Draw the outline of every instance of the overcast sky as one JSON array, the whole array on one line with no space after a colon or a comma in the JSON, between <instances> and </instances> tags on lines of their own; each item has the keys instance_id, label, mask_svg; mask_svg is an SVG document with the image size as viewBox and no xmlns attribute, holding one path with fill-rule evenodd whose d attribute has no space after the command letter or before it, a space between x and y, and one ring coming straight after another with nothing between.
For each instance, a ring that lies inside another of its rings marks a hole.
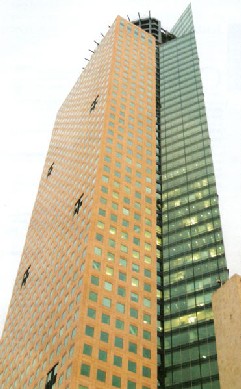
<instances>
[{"instance_id":1,"label":"overcast sky","mask_svg":"<svg viewBox=\"0 0 241 389\"><path fill-rule=\"evenodd\" d=\"M99 41L117 15L134 19L138 18L138 12L143 16L147 16L150 9L152 16L160 19L165 30L171 28L190 1L186 0L117 0L0 0L0 103L1 111L0 173L1 180L0 203L0 257L1 263L0 284L0 333L3 326L24 244L26 234L55 118L57 111L81 72L86 62L84 58L90 58L91 52L95 47L94 40ZM241 100L241 0L194 0L192 2L204 88L218 189L227 259L230 273L241 273Z\"/></svg>"}]
</instances>

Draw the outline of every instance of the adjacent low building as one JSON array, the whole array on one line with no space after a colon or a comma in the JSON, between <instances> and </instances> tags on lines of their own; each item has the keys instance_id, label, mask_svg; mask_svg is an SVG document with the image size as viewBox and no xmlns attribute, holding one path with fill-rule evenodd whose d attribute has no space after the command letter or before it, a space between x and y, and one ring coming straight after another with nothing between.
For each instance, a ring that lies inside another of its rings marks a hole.
<instances>
[{"instance_id":1,"label":"adjacent low building","mask_svg":"<svg viewBox=\"0 0 241 389\"><path fill-rule=\"evenodd\" d=\"M221 285L220 289L215 292L213 296L213 308L216 339L217 354L220 380L221 389L240 389L241 383L241 276L234 274L225 284Z\"/></svg>"}]
</instances>

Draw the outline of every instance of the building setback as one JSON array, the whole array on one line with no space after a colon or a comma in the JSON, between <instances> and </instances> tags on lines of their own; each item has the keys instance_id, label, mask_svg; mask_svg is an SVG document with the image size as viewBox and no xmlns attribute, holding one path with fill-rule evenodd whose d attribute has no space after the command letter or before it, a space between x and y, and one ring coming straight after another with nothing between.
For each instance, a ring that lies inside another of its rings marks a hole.
<instances>
[{"instance_id":1,"label":"building setback","mask_svg":"<svg viewBox=\"0 0 241 389\"><path fill-rule=\"evenodd\" d=\"M127 389L182 388L218 389L219 385L211 297L218 285L217 280L226 281L228 274L226 266L211 153L191 10L190 5L170 33L163 29L159 21L151 17L129 22L118 16L101 42L58 112L38 191L16 280L1 343L2 370L0 376L0 385L5 388L38 389L44 388L87 389L120 388Z\"/></svg>"}]
</instances>

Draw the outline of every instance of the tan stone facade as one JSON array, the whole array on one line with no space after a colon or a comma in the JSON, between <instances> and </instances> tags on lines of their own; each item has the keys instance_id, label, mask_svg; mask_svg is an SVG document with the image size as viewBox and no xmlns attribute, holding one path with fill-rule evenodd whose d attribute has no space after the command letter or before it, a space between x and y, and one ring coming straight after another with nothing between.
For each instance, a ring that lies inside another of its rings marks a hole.
<instances>
[{"instance_id":1,"label":"tan stone facade","mask_svg":"<svg viewBox=\"0 0 241 389\"><path fill-rule=\"evenodd\" d=\"M2 366L0 377L0 387L6 389L14 388L29 389L51 388L51 381L56 388L78 389L127 388L149 389L156 388L157 379L156 300L156 232L155 217L156 208L155 145L155 41L153 37L118 16L58 112L26 240L1 343Z\"/></svg>"},{"instance_id":2,"label":"tan stone facade","mask_svg":"<svg viewBox=\"0 0 241 389\"><path fill-rule=\"evenodd\" d=\"M218 363L221 389L240 389L241 375L241 278L239 275L235 274L223 285L213 294L213 308L215 328Z\"/></svg>"}]
</instances>

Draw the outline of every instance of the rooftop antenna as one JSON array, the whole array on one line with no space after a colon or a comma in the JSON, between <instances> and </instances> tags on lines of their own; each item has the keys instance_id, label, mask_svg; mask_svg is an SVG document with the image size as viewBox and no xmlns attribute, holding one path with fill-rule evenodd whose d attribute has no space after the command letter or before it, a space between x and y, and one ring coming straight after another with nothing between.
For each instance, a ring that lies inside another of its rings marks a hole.
<instances>
[{"instance_id":1,"label":"rooftop antenna","mask_svg":"<svg viewBox=\"0 0 241 389\"><path fill-rule=\"evenodd\" d=\"M151 33L151 12L149 9L149 33Z\"/></svg>"},{"instance_id":2,"label":"rooftop antenna","mask_svg":"<svg viewBox=\"0 0 241 389\"><path fill-rule=\"evenodd\" d=\"M89 61L89 59L85 58L83 58L87 61Z\"/></svg>"},{"instance_id":3,"label":"rooftop antenna","mask_svg":"<svg viewBox=\"0 0 241 389\"><path fill-rule=\"evenodd\" d=\"M129 23L130 21L130 19L128 15L127 16Z\"/></svg>"},{"instance_id":4,"label":"rooftop antenna","mask_svg":"<svg viewBox=\"0 0 241 389\"><path fill-rule=\"evenodd\" d=\"M98 45L100 44L98 42L94 40L94 42Z\"/></svg>"},{"instance_id":5,"label":"rooftop antenna","mask_svg":"<svg viewBox=\"0 0 241 389\"><path fill-rule=\"evenodd\" d=\"M104 37L104 36L101 32L102 37Z\"/></svg>"},{"instance_id":6,"label":"rooftop antenna","mask_svg":"<svg viewBox=\"0 0 241 389\"><path fill-rule=\"evenodd\" d=\"M89 49L88 49L90 52L95 53L95 52Z\"/></svg>"},{"instance_id":7,"label":"rooftop antenna","mask_svg":"<svg viewBox=\"0 0 241 389\"><path fill-rule=\"evenodd\" d=\"M141 22L140 13L138 11L139 22L139 26L141 26Z\"/></svg>"}]
</instances>

